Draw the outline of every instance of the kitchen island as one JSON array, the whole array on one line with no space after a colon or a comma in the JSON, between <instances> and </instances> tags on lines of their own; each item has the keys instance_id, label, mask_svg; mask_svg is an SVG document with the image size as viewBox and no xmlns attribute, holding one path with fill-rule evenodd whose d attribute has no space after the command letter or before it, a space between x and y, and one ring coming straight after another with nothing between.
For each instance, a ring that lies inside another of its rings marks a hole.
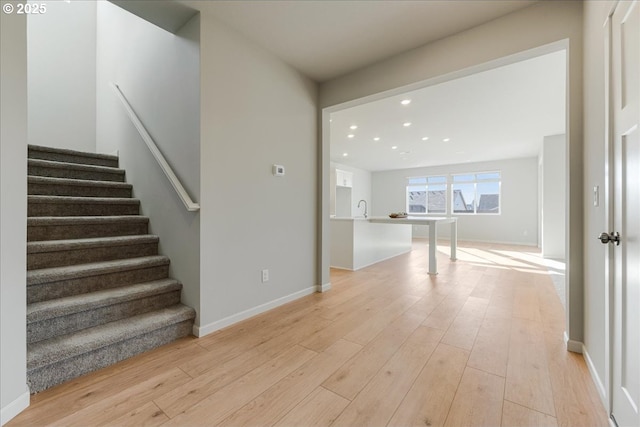
<instances>
[{"instance_id":1,"label":"kitchen island","mask_svg":"<svg viewBox=\"0 0 640 427\"><path fill-rule=\"evenodd\" d=\"M411 251L411 242L412 236L411 225L400 226L389 224L379 224L370 222L367 218L361 217L354 218L330 218L331 238L330 263L331 267L350 270L357 270L376 263Z\"/></svg>"},{"instance_id":2,"label":"kitchen island","mask_svg":"<svg viewBox=\"0 0 640 427\"><path fill-rule=\"evenodd\" d=\"M427 225L429 228L429 267L428 271L430 275L434 275L438 274L436 253L437 247L437 230L439 224L450 224L451 229L450 246L450 259L455 261L457 248L457 217L419 217L409 216L405 218L375 217L369 218L369 222L381 224L394 224L398 226L413 225Z\"/></svg>"},{"instance_id":3,"label":"kitchen island","mask_svg":"<svg viewBox=\"0 0 640 427\"><path fill-rule=\"evenodd\" d=\"M357 270L384 260L409 252L412 246L412 225L427 225L429 229L429 274L434 275L438 273L436 256L437 244L437 232L439 224L450 224L451 230L450 256L451 260L456 260L457 238L457 217L414 217L410 216L406 218L372 217L368 218L331 218L331 248L330 252L331 262L331 267L352 270Z\"/></svg>"}]
</instances>

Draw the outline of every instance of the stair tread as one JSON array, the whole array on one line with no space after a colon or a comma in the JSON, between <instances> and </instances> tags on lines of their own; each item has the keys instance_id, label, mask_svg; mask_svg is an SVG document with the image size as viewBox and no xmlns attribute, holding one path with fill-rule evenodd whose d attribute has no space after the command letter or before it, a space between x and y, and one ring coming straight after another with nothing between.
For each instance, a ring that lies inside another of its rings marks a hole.
<instances>
[{"instance_id":1,"label":"stair tread","mask_svg":"<svg viewBox=\"0 0 640 427\"><path fill-rule=\"evenodd\" d=\"M148 234L149 217L138 215L141 201L131 197L133 186L125 182L125 170L118 167L118 156L41 146L28 145L28 225L27 244L28 263L33 269L27 271L27 379L32 391L39 391L189 334L196 316L195 309L179 303L182 284L177 280L168 277L169 257L157 254L158 235Z\"/></svg>"},{"instance_id":2,"label":"stair tread","mask_svg":"<svg viewBox=\"0 0 640 427\"><path fill-rule=\"evenodd\" d=\"M178 304L174 306L135 316L82 330L75 333L29 344L27 354L27 369L31 370L43 367L63 360L68 359L156 330L184 321L195 319L195 310L182 304Z\"/></svg>"},{"instance_id":3,"label":"stair tread","mask_svg":"<svg viewBox=\"0 0 640 427\"><path fill-rule=\"evenodd\" d=\"M170 264L169 258L160 254L155 256L150 256L124 259L83 264L68 266L47 268L31 270L27 271L27 286L72 279L76 278L93 276L120 271L125 271Z\"/></svg>"},{"instance_id":4,"label":"stair tread","mask_svg":"<svg viewBox=\"0 0 640 427\"><path fill-rule=\"evenodd\" d=\"M27 323L37 322L76 313L138 299L149 296L181 289L181 283L174 279L168 278L149 282L134 284L111 289L66 297L40 302L32 303L27 305Z\"/></svg>"},{"instance_id":5,"label":"stair tread","mask_svg":"<svg viewBox=\"0 0 640 427\"><path fill-rule=\"evenodd\" d=\"M41 195L28 195L28 203L55 203L64 204L81 203L104 204L108 205L121 204L130 204L132 205L140 203L139 199L131 198L104 197L78 196L63 196Z\"/></svg>"},{"instance_id":6,"label":"stair tread","mask_svg":"<svg viewBox=\"0 0 640 427\"><path fill-rule=\"evenodd\" d=\"M27 226L50 225L88 224L120 223L141 222L147 223L149 220L148 216L138 215L122 215L108 216L53 216L31 217L27 218Z\"/></svg>"},{"instance_id":7,"label":"stair tread","mask_svg":"<svg viewBox=\"0 0 640 427\"><path fill-rule=\"evenodd\" d=\"M150 234L144 235L116 236L91 238L71 239L60 240L38 241L27 242L27 254L71 250L87 249L99 247L115 246L119 246L135 244L157 243L160 237Z\"/></svg>"},{"instance_id":8,"label":"stair tread","mask_svg":"<svg viewBox=\"0 0 640 427\"><path fill-rule=\"evenodd\" d=\"M28 165L33 166L47 167L61 169L70 169L86 171L97 171L109 173L125 175L124 169L116 168L112 167L95 165L74 163L65 162L49 160L33 159L28 159Z\"/></svg>"},{"instance_id":9,"label":"stair tread","mask_svg":"<svg viewBox=\"0 0 640 427\"><path fill-rule=\"evenodd\" d=\"M118 161L118 156L116 155L100 153L93 153L68 149L59 148L51 147L29 144L27 148L37 151L42 151L47 152L64 154L77 156L82 157L97 158Z\"/></svg>"},{"instance_id":10,"label":"stair tread","mask_svg":"<svg viewBox=\"0 0 640 427\"><path fill-rule=\"evenodd\" d=\"M28 183L35 183L57 185L84 186L99 187L120 188L131 189L132 185L124 182L91 180L82 179L64 178L42 176L32 175L28 175Z\"/></svg>"}]
</instances>

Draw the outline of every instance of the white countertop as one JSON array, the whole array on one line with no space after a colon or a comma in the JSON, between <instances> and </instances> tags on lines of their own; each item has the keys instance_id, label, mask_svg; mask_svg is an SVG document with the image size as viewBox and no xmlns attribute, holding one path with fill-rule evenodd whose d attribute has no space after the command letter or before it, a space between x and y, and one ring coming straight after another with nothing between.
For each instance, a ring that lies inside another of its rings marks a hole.
<instances>
[{"instance_id":1,"label":"white countertop","mask_svg":"<svg viewBox=\"0 0 640 427\"><path fill-rule=\"evenodd\" d=\"M457 217L433 217L413 216L409 216L405 218L391 218L387 216L377 216L368 218L369 221L375 223L390 223L401 224L424 225L429 225L439 223L450 223L457 222Z\"/></svg>"},{"instance_id":2,"label":"white countertop","mask_svg":"<svg viewBox=\"0 0 640 427\"><path fill-rule=\"evenodd\" d=\"M409 216L406 218L393 218L386 216L365 217L360 216L356 217L330 217L330 220L335 221L368 221L374 223L389 223L423 225L427 225L437 223L451 223L457 221L457 217L433 217L413 216Z\"/></svg>"}]
</instances>

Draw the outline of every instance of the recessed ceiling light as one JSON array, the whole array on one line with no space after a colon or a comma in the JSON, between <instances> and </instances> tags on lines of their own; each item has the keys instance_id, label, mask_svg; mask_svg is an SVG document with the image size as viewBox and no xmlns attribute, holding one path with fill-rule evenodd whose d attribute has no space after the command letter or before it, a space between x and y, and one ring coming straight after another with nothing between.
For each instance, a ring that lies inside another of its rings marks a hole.
<instances>
[{"instance_id":1,"label":"recessed ceiling light","mask_svg":"<svg viewBox=\"0 0 640 427\"><path fill-rule=\"evenodd\" d=\"M380 139L380 137L374 137L373 140L375 141L379 141Z\"/></svg>"},{"instance_id":2,"label":"recessed ceiling light","mask_svg":"<svg viewBox=\"0 0 640 427\"><path fill-rule=\"evenodd\" d=\"M345 153L342 154L343 157L347 157L349 154L345 152Z\"/></svg>"},{"instance_id":3,"label":"recessed ceiling light","mask_svg":"<svg viewBox=\"0 0 640 427\"><path fill-rule=\"evenodd\" d=\"M350 128L352 130L354 130L358 128L358 126L356 125L351 125Z\"/></svg>"},{"instance_id":4,"label":"recessed ceiling light","mask_svg":"<svg viewBox=\"0 0 640 427\"><path fill-rule=\"evenodd\" d=\"M427 136L421 138L423 142L424 141L426 141L430 138L429 137L425 137Z\"/></svg>"},{"instance_id":5,"label":"recessed ceiling light","mask_svg":"<svg viewBox=\"0 0 640 427\"><path fill-rule=\"evenodd\" d=\"M445 138L444 137L443 142L449 142L450 140L450 138Z\"/></svg>"},{"instance_id":6,"label":"recessed ceiling light","mask_svg":"<svg viewBox=\"0 0 640 427\"><path fill-rule=\"evenodd\" d=\"M395 146L392 146L391 149L393 150L395 150L399 147Z\"/></svg>"},{"instance_id":7,"label":"recessed ceiling light","mask_svg":"<svg viewBox=\"0 0 640 427\"><path fill-rule=\"evenodd\" d=\"M402 106L403 105L407 105L411 103L411 99L405 99L401 101Z\"/></svg>"},{"instance_id":8,"label":"recessed ceiling light","mask_svg":"<svg viewBox=\"0 0 640 427\"><path fill-rule=\"evenodd\" d=\"M405 127L407 127L411 126L412 123L410 122L407 122L403 123L404 128Z\"/></svg>"},{"instance_id":9,"label":"recessed ceiling light","mask_svg":"<svg viewBox=\"0 0 640 427\"><path fill-rule=\"evenodd\" d=\"M347 137L349 138L353 138L356 136L353 134L348 134Z\"/></svg>"}]
</instances>

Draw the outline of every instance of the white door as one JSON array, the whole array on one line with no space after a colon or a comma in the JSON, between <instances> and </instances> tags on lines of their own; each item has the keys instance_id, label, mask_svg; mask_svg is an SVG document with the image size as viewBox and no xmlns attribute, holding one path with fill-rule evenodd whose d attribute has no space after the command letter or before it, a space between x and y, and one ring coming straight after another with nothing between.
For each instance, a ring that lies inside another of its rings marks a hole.
<instances>
[{"instance_id":1,"label":"white door","mask_svg":"<svg viewBox=\"0 0 640 427\"><path fill-rule=\"evenodd\" d=\"M611 112L614 186L613 215L612 257L614 284L612 374L612 417L620 427L640 426L640 216L640 2L636 0L622 0L618 4L611 18ZM616 235L619 231L619 241Z\"/></svg>"}]
</instances>

